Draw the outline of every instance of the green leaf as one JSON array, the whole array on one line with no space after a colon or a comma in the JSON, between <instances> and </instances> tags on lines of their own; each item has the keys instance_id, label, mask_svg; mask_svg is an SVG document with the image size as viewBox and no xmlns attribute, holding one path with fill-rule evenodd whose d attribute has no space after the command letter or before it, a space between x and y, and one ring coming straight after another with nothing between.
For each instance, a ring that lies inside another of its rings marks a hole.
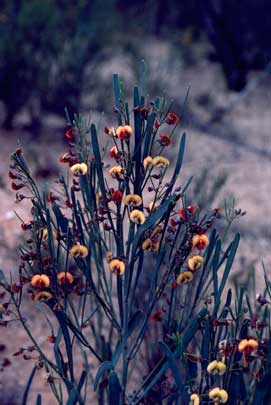
<instances>
[{"instance_id":1,"label":"green leaf","mask_svg":"<svg viewBox=\"0 0 271 405\"><path fill-rule=\"evenodd\" d=\"M109 374L109 389L108 391L109 405L115 405L120 404L120 398L122 390L117 374L114 370L111 370Z\"/></svg>"},{"instance_id":2,"label":"green leaf","mask_svg":"<svg viewBox=\"0 0 271 405\"><path fill-rule=\"evenodd\" d=\"M42 405L42 398L41 394L38 394L37 396L36 405Z\"/></svg>"},{"instance_id":3,"label":"green leaf","mask_svg":"<svg viewBox=\"0 0 271 405\"><path fill-rule=\"evenodd\" d=\"M68 364L70 373L70 377L72 382L74 381L73 362L72 347L72 345L66 320L65 314L61 311L59 310L55 310L54 313L56 317L57 318L62 330L63 336L65 343L66 351L68 359Z\"/></svg>"},{"instance_id":4,"label":"green leaf","mask_svg":"<svg viewBox=\"0 0 271 405\"><path fill-rule=\"evenodd\" d=\"M179 149L177 160L175 167L174 172L166 192L163 198L163 200L165 200L172 190L176 181L177 177L178 178L182 165L184 152L185 148L186 139L186 135L187 134L183 133L180 144Z\"/></svg>"},{"instance_id":5,"label":"green leaf","mask_svg":"<svg viewBox=\"0 0 271 405\"><path fill-rule=\"evenodd\" d=\"M95 379L94 384L93 386L95 392L97 388L100 380L104 373L113 369L113 363L110 361L104 361L100 366L98 370Z\"/></svg>"},{"instance_id":6,"label":"green leaf","mask_svg":"<svg viewBox=\"0 0 271 405\"><path fill-rule=\"evenodd\" d=\"M25 389L23 394L22 405L27 405L27 400L30 388L33 381L34 375L35 377L35 373L37 369L37 368L35 365L32 370L29 378Z\"/></svg>"},{"instance_id":7,"label":"green leaf","mask_svg":"<svg viewBox=\"0 0 271 405\"><path fill-rule=\"evenodd\" d=\"M178 389L182 397L182 400L187 404L189 400L189 396L182 382L180 372L174 356L173 354L168 347L164 342L159 342L159 344L163 351L166 356L168 364L171 369Z\"/></svg>"}]
</instances>

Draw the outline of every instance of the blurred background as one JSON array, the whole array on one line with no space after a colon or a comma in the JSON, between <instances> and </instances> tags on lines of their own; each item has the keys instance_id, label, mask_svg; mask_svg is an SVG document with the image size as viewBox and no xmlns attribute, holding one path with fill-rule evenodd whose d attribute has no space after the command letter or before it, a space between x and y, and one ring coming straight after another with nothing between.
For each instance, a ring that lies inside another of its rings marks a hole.
<instances>
[{"instance_id":1,"label":"blurred background","mask_svg":"<svg viewBox=\"0 0 271 405\"><path fill-rule=\"evenodd\" d=\"M20 224L14 214L14 208L26 222L30 215L27 207L16 206L7 175L10 154L18 145L22 147L38 181L45 183L54 179L61 168L58 162L59 155L65 151L64 136L66 125L64 109L68 109L71 114L80 112L95 122L101 121L101 126L114 124L112 85L112 73L119 73L128 99L131 97L133 85L138 82L141 58L146 61L148 90L151 98L161 94L174 100L174 111L180 114L182 131L187 131L188 139L183 175L184 183L191 174L195 179L190 193L197 203L207 207L224 204L224 199L241 209L248 213L235 223L234 229L241 231L242 238L233 278L245 283L251 271L256 271L257 280L261 280L263 260L270 273L271 168L270 164L271 98L270 88L271 36L271 2L267 0L181 0L139 0L131 2L119 0L0 0L0 196L0 267L7 272L15 269L18 258L17 246L20 240ZM7 398L7 404L17 404L11 390L16 379L19 392L26 374L18 368L18 359L2 366L3 376L1 384ZM16 351L16 343L11 338L14 331L1 329L0 353L3 365L7 350ZM181 133L175 134L173 154ZM184 100L189 90L189 97L184 110Z\"/></svg>"}]
</instances>

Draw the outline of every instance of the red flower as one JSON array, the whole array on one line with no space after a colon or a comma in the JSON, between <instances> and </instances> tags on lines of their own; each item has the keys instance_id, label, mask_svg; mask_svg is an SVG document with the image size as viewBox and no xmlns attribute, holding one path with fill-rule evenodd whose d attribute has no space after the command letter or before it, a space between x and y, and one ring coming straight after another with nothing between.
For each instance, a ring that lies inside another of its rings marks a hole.
<instances>
[{"instance_id":1,"label":"red flower","mask_svg":"<svg viewBox=\"0 0 271 405\"><path fill-rule=\"evenodd\" d=\"M114 202L118 202L122 201L123 195L122 191L118 189L119 190L114 191L111 196L112 197L112 201Z\"/></svg>"},{"instance_id":2,"label":"red flower","mask_svg":"<svg viewBox=\"0 0 271 405\"><path fill-rule=\"evenodd\" d=\"M179 215L182 220L187 220L185 219L189 216L193 216L196 210L196 207L194 206L188 206L185 208L183 208L179 210Z\"/></svg>"},{"instance_id":3,"label":"red flower","mask_svg":"<svg viewBox=\"0 0 271 405\"><path fill-rule=\"evenodd\" d=\"M10 171L9 171L8 175L10 179L18 179L18 176L13 173Z\"/></svg>"},{"instance_id":4,"label":"red flower","mask_svg":"<svg viewBox=\"0 0 271 405\"><path fill-rule=\"evenodd\" d=\"M21 229L24 231L26 231L32 228L32 222L28 222L30 223L22 223L21 225Z\"/></svg>"},{"instance_id":5,"label":"red flower","mask_svg":"<svg viewBox=\"0 0 271 405\"><path fill-rule=\"evenodd\" d=\"M66 138L70 139L74 139L73 138L78 132L79 131L75 128L71 128L67 130L65 134Z\"/></svg>"},{"instance_id":6,"label":"red flower","mask_svg":"<svg viewBox=\"0 0 271 405\"><path fill-rule=\"evenodd\" d=\"M154 124L154 128L157 129L159 128L160 124L161 123L157 120L155 120Z\"/></svg>"},{"instance_id":7,"label":"red flower","mask_svg":"<svg viewBox=\"0 0 271 405\"><path fill-rule=\"evenodd\" d=\"M167 115L167 117L166 121L168 125L176 125L179 121L179 119L177 115L171 112L170 111Z\"/></svg>"},{"instance_id":8,"label":"red flower","mask_svg":"<svg viewBox=\"0 0 271 405\"><path fill-rule=\"evenodd\" d=\"M161 146L168 146L172 144L172 141L168 135L160 135L160 139L159 142Z\"/></svg>"},{"instance_id":9,"label":"red flower","mask_svg":"<svg viewBox=\"0 0 271 405\"><path fill-rule=\"evenodd\" d=\"M12 189L17 191L18 190L22 189L22 188L26 186L22 183L19 184L15 184L17 183L12 182L11 187Z\"/></svg>"},{"instance_id":10,"label":"red flower","mask_svg":"<svg viewBox=\"0 0 271 405\"><path fill-rule=\"evenodd\" d=\"M151 317L151 320L155 322L162 322L163 319L162 314L163 316L163 311L161 310L157 310L156 313L155 311Z\"/></svg>"},{"instance_id":11,"label":"red flower","mask_svg":"<svg viewBox=\"0 0 271 405\"><path fill-rule=\"evenodd\" d=\"M15 152L15 153L18 157L22 156L23 153L22 150L23 149L17 148Z\"/></svg>"},{"instance_id":12,"label":"red flower","mask_svg":"<svg viewBox=\"0 0 271 405\"><path fill-rule=\"evenodd\" d=\"M72 204L68 198L67 198L65 202L65 204L68 208L72 208Z\"/></svg>"},{"instance_id":13,"label":"red flower","mask_svg":"<svg viewBox=\"0 0 271 405\"><path fill-rule=\"evenodd\" d=\"M14 293L18 293L21 289L21 286L16 283L15 282L12 286L12 290Z\"/></svg>"}]
</instances>

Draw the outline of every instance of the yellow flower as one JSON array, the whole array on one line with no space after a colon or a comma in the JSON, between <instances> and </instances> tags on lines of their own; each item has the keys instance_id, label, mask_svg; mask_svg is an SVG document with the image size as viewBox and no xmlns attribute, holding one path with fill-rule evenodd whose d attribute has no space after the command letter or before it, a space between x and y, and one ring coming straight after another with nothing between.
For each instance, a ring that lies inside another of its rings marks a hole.
<instances>
[{"instance_id":1,"label":"yellow flower","mask_svg":"<svg viewBox=\"0 0 271 405\"><path fill-rule=\"evenodd\" d=\"M215 375L215 374L222 375L225 373L226 369L226 365L221 361L220 361L215 360L210 363L209 364L207 368L207 372L210 374Z\"/></svg>"},{"instance_id":2,"label":"yellow flower","mask_svg":"<svg viewBox=\"0 0 271 405\"><path fill-rule=\"evenodd\" d=\"M139 210L136 209L134 210L130 213L130 220L135 223L138 224L143 224L145 221L145 217L143 212Z\"/></svg>"},{"instance_id":3,"label":"yellow flower","mask_svg":"<svg viewBox=\"0 0 271 405\"><path fill-rule=\"evenodd\" d=\"M100 191L96 193L96 203L98 206L102 198L102 192Z\"/></svg>"},{"instance_id":4,"label":"yellow flower","mask_svg":"<svg viewBox=\"0 0 271 405\"><path fill-rule=\"evenodd\" d=\"M158 204L153 201L151 201L148 205L148 209L147 207L148 212L152 212L156 210L158 208Z\"/></svg>"},{"instance_id":5,"label":"yellow flower","mask_svg":"<svg viewBox=\"0 0 271 405\"><path fill-rule=\"evenodd\" d=\"M135 194L129 194L124 197L124 203L125 205L140 206L142 203L142 199L139 195Z\"/></svg>"},{"instance_id":6,"label":"yellow flower","mask_svg":"<svg viewBox=\"0 0 271 405\"><path fill-rule=\"evenodd\" d=\"M199 255L196 255L192 257L188 260L188 265L189 269L193 272L196 272L202 265L203 261L203 257Z\"/></svg>"},{"instance_id":7,"label":"yellow flower","mask_svg":"<svg viewBox=\"0 0 271 405\"><path fill-rule=\"evenodd\" d=\"M118 259L114 259L109 262L109 268L112 273L119 275L123 275L125 271L125 263Z\"/></svg>"},{"instance_id":8,"label":"yellow flower","mask_svg":"<svg viewBox=\"0 0 271 405\"><path fill-rule=\"evenodd\" d=\"M192 242L192 246L197 248L198 250L202 250L209 245L209 241L208 236L204 234L200 235L197 234L193 236Z\"/></svg>"},{"instance_id":9,"label":"yellow flower","mask_svg":"<svg viewBox=\"0 0 271 405\"><path fill-rule=\"evenodd\" d=\"M192 395L191 393L190 400L190 405L200 405L200 398L198 394L194 393Z\"/></svg>"},{"instance_id":10,"label":"yellow flower","mask_svg":"<svg viewBox=\"0 0 271 405\"><path fill-rule=\"evenodd\" d=\"M71 257L72 256L77 258L80 257L84 258L88 256L88 248L86 246L82 245L74 245L70 250Z\"/></svg>"},{"instance_id":11,"label":"yellow flower","mask_svg":"<svg viewBox=\"0 0 271 405\"><path fill-rule=\"evenodd\" d=\"M33 299L35 300L33 301L38 301L45 300L45 301L49 300L53 298L53 296L50 292L46 291L41 291L35 294Z\"/></svg>"},{"instance_id":12,"label":"yellow flower","mask_svg":"<svg viewBox=\"0 0 271 405\"><path fill-rule=\"evenodd\" d=\"M111 251L107 251L109 252L106 252L105 257L106 255L106 260L108 263L112 260L113 256L113 253Z\"/></svg>"},{"instance_id":13,"label":"yellow flower","mask_svg":"<svg viewBox=\"0 0 271 405\"><path fill-rule=\"evenodd\" d=\"M37 274L33 276L31 280L31 285L36 288L40 288L39 289L46 287L49 287L50 283L50 280L48 276L44 274Z\"/></svg>"},{"instance_id":14,"label":"yellow flower","mask_svg":"<svg viewBox=\"0 0 271 405\"><path fill-rule=\"evenodd\" d=\"M153 160L151 156L147 156L143 161L144 171L145 169L145 172L148 167L149 166L153 164Z\"/></svg>"},{"instance_id":15,"label":"yellow flower","mask_svg":"<svg viewBox=\"0 0 271 405\"><path fill-rule=\"evenodd\" d=\"M223 389L221 389L217 387L213 389L209 392L209 398L213 400L214 402L219 404L220 403L226 403L228 399L228 393Z\"/></svg>"},{"instance_id":16,"label":"yellow flower","mask_svg":"<svg viewBox=\"0 0 271 405\"><path fill-rule=\"evenodd\" d=\"M63 285L64 284L72 284L74 280L73 275L69 272L61 272L57 274L57 278L59 283Z\"/></svg>"},{"instance_id":17,"label":"yellow flower","mask_svg":"<svg viewBox=\"0 0 271 405\"><path fill-rule=\"evenodd\" d=\"M88 171L88 167L86 163L78 163L76 164L72 165L70 169L73 174L77 175L81 174L79 175L86 175L87 171Z\"/></svg>"},{"instance_id":18,"label":"yellow flower","mask_svg":"<svg viewBox=\"0 0 271 405\"><path fill-rule=\"evenodd\" d=\"M112 167L109 171L109 174L114 178L119 179L123 177L124 172L123 168L120 165Z\"/></svg>"},{"instance_id":19,"label":"yellow flower","mask_svg":"<svg viewBox=\"0 0 271 405\"><path fill-rule=\"evenodd\" d=\"M163 227L161 225L157 225L157 227L156 225L151 235L151 239L152 238L160 233L162 233Z\"/></svg>"},{"instance_id":20,"label":"yellow flower","mask_svg":"<svg viewBox=\"0 0 271 405\"><path fill-rule=\"evenodd\" d=\"M151 251L153 252L158 251L159 247L159 241L155 242L154 242L149 238L147 238L142 244L142 249L144 250Z\"/></svg>"},{"instance_id":21,"label":"yellow flower","mask_svg":"<svg viewBox=\"0 0 271 405\"><path fill-rule=\"evenodd\" d=\"M157 157L153 158L152 162L153 166L161 165L164 166L168 166L169 164L169 160L166 158L162 156L155 156Z\"/></svg>"},{"instance_id":22,"label":"yellow flower","mask_svg":"<svg viewBox=\"0 0 271 405\"><path fill-rule=\"evenodd\" d=\"M246 355L250 355L252 352L257 350L258 348L258 344L257 340L253 339L245 339L241 340L238 346L238 351L242 353L245 353Z\"/></svg>"},{"instance_id":23,"label":"yellow flower","mask_svg":"<svg viewBox=\"0 0 271 405\"><path fill-rule=\"evenodd\" d=\"M123 126L119 126L116 130L116 134L119 139L123 140L127 139L131 136L133 131L131 126L129 125L125 125Z\"/></svg>"},{"instance_id":24,"label":"yellow flower","mask_svg":"<svg viewBox=\"0 0 271 405\"><path fill-rule=\"evenodd\" d=\"M42 240L44 241L48 240L48 237L49 233L47 228L46 228L42 230ZM52 235L54 240L57 240L57 235L56 231L52 230Z\"/></svg>"},{"instance_id":25,"label":"yellow flower","mask_svg":"<svg viewBox=\"0 0 271 405\"><path fill-rule=\"evenodd\" d=\"M185 271L181 273L180 273L178 277L177 278L177 284L181 284L191 282L193 278L193 273L190 271Z\"/></svg>"}]
</instances>

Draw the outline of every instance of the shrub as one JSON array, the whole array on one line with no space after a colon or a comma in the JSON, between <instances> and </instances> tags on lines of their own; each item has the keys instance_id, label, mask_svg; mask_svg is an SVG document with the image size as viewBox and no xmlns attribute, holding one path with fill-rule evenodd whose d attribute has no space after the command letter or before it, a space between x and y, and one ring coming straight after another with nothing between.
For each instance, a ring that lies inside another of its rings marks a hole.
<instances>
[{"instance_id":1,"label":"shrub","mask_svg":"<svg viewBox=\"0 0 271 405\"><path fill-rule=\"evenodd\" d=\"M19 349L16 355L23 354L26 360L31 360L33 350L40 358L35 363L24 394L24 404L35 374L40 367L46 370L52 393L59 404L93 403L94 390L99 404L194 404L205 403L252 404L268 403L270 392L267 382L270 375L269 303L270 293L269 282L266 277L267 289L257 300L258 306L256 310L244 289L238 289L235 297L230 289L224 294L225 287L239 242L239 233L227 247L222 246L221 238L215 227L215 222L224 215L219 207L203 213L196 205L186 204L191 178L183 185L180 177L186 137L185 133L178 139L180 120L163 98L156 98L153 102L145 95L144 65L140 87L134 87L134 104L132 110L125 100L116 74L113 78L117 126L99 130L99 140L96 127L80 116L71 120L67 113L68 127L66 134L68 149L59 160L68 166L67 173L59 178L56 188L42 193L32 177L20 148L12 154L9 174L17 201L30 200L32 220L21 224L22 229L27 235L26 242L21 248L21 260L16 280L9 281L1 271L1 285L8 293L9 299L1 306L2 326L7 324L12 314L18 319L32 342L32 346ZM35 321L40 324L45 319L48 328L42 330L42 335L47 337L47 344L40 344L24 315L23 305L31 296L30 309L40 314ZM180 144L175 163L166 157L168 148L172 147L172 142ZM227 221L232 221L239 212L235 212ZM36 403L42 403L40 393Z\"/></svg>"}]
</instances>

